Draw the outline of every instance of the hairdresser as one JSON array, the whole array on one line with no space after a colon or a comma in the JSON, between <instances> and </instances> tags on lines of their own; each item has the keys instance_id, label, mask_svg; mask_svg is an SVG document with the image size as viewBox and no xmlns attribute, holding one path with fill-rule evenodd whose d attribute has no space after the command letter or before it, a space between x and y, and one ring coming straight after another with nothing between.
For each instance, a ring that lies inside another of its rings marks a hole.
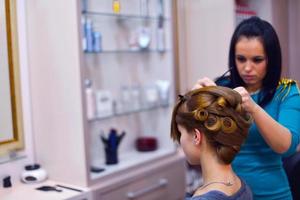
<instances>
[{"instance_id":1,"label":"hairdresser","mask_svg":"<svg viewBox=\"0 0 300 200\"><path fill-rule=\"evenodd\" d=\"M300 134L300 100L299 89L295 80L287 79L281 79L281 72L282 65L281 58L281 50L277 34L271 24L257 17L252 17L241 22L237 27L232 36L229 53L229 75L224 75L213 81L207 78L203 78L198 80L193 89L207 86L220 85L234 88L242 97L242 106L252 117L254 121L250 128L248 137L232 164L234 171L250 186L255 200L291 200L292 198L287 177L283 168L282 161L282 156L288 156L294 153L299 142Z\"/></svg>"}]
</instances>

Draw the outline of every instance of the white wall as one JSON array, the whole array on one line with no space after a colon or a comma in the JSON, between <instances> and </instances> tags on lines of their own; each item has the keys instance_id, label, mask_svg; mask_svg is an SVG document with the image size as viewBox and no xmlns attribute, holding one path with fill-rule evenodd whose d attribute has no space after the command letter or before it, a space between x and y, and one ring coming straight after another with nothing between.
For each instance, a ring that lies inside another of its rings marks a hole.
<instances>
[{"instance_id":1,"label":"white wall","mask_svg":"<svg viewBox=\"0 0 300 200\"><path fill-rule=\"evenodd\" d=\"M26 3L28 35L28 54L31 89L33 127L35 144L35 156L37 161L48 171L49 177L53 180L83 186L87 184L86 154L85 147L86 136L84 135L82 99L80 62L79 24L78 7L79 1L69 0L62 1L58 0L45 1L29 0Z\"/></svg>"},{"instance_id":2,"label":"white wall","mask_svg":"<svg viewBox=\"0 0 300 200\"><path fill-rule=\"evenodd\" d=\"M235 17L234 12L235 6L233 0L187 0L181 3L181 10L178 11L185 13L185 22L179 21L179 30L185 32L185 37L180 39L186 42L183 48L186 50L184 56L181 52L180 56L185 58L185 67L181 62L180 71L180 77L181 93L191 88L197 79L206 76L210 78L214 78L224 73L228 68L227 60L228 56L230 40L235 26Z\"/></svg>"},{"instance_id":3,"label":"white wall","mask_svg":"<svg viewBox=\"0 0 300 200\"><path fill-rule=\"evenodd\" d=\"M26 27L26 20L25 5L24 1L17 1L17 18L18 22L19 52L19 56L20 56L19 60L20 68L21 84L22 106L24 132L25 146L25 150L21 152L18 152L18 157L26 157L21 159L20 159L3 164L0 164L0 179L6 175L11 175L12 181L13 186L20 183L19 180L20 174L23 169L24 165L31 164L34 160L34 146L32 137L33 137L32 131L31 112L30 98L29 81L28 67L27 54ZM1 185L0 190L1 192L2 187Z\"/></svg>"},{"instance_id":4,"label":"white wall","mask_svg":"<svg viewBox=\"0 0 300 200\"><path fill-rule=\"evenodd\" d=\"M273 4L274 0L262 0L264 1L258 0L248 0L247 3L249 4L249 8L253 9L257 14L259 17L270 22L272 22L273 18L272 13L272 2Z\"/></svg>"},{"instance_id":5,"label":"white wall","mask_svg":"<svg viewBox=\"0 0 300 200\"><path fill-rule=\"evenodd\" d=\"M300 1L296 0L289 0L289 6L288 4L289 12L289 40L289 73L290 77L300 81L300 67L299 69L300 61L299 57L300 53L300 23L299 25L300 17L300 12L299 14L300 8Z\"/></svg>"},{"instance_id":6,"label":"white wall","mask_svg":"<svg viewBox=\"0 0 300 200\"><path fill-rule=\"evenodd\" d=\"M282 76L286 78L289 74L289 42L288 15L288 1L276 0L263 0L265 1L257 0L249 0L248 2L251 9L255 10L258 16L263 19L271 23L276 31L278 35L280 41L282 53Z\"/></svg>"}]
</instances>

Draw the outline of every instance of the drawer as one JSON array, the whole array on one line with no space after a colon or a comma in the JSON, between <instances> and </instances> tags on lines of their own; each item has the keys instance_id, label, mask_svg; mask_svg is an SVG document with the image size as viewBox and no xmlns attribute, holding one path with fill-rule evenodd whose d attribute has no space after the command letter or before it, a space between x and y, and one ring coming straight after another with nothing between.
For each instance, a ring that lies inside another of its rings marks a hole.
<instances>
[{"instance_id":1,"label":"drawer","mask_svg":"<svg viewBox=\"0 0 300 200\"><path fill-rule=\"evenodd\" d=\"M185 180L184 167L179 163L175 163L178 165L169 166L157 171L150 172L136 180L129 183L125 183L120 185L116 188L112 187L112 189L108 191L103 191L99 192L94 196L95 200L163 200L180 200L184 199L185 185Z\"/></svg>"},{"instance_id":2,"label":"drawer","mask_svg":"<svg viewBox=\"0 0 300 200\"><path fill-rule=\"evenodd\" d=\"M169 180L164 178L152 177L151 178L143 180L138 181L109 192L102 195L101 199L104 200L110 200L114 199L115 200L153 200L166 199L168 194L168 188Z\"/></svg>"}]
</instances>

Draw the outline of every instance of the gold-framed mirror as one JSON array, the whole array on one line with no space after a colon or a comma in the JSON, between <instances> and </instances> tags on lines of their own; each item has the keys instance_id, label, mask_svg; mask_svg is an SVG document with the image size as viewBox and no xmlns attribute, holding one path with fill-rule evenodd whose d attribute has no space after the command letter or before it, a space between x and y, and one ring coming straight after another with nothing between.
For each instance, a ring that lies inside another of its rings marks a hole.
<instances>
[{"instance_id":1,"label":"gold-framed mirror","mask_svg":"<svg viewBox=\"0 0 300 200\"><path fill-rule=\"evenodd\" d=\"M24 149L23 130L22 110L21 99L20 76L18 46L16 0L0 0L0 63L0 95L1 99L0 104L0 155L4 155L12 151Z\"/></svg>"}]
</instances>

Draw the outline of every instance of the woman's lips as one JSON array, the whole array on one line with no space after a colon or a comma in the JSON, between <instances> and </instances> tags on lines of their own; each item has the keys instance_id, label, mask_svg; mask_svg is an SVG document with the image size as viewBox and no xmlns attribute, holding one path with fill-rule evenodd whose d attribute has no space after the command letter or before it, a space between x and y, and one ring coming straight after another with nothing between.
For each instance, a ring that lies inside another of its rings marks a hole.
<instances>
[{"instance_id":1,"label":"woman's lips","mask_svg":"<svg viewBox=\"0 0 300 200\"><path fill-rule=\"evenodd\" d=\"M250 81L254 80L255 78L255 76L251 75L244 75L243 78L243 80L247 82Z\"/></svg>"}]
</instances>

